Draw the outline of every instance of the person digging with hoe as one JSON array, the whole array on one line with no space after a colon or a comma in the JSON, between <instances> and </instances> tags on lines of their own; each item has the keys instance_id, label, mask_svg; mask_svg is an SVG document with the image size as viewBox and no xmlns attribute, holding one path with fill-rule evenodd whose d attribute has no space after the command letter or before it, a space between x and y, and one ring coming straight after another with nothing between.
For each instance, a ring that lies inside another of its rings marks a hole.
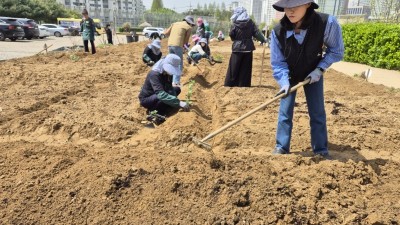
<instances>
[{"instance_id":1,"label":"person digging with hoe","mask_svg":"<svg viewBox=\"0 0 400 225\"><path fill-rule=\"evenodd\" d=\"M323 80L323 75L326 69L330 67L332 63L340 61L343 57L344 52L344 48L341 29L335 17L327 14L319 13L315 11L319 6L312 0L279 0L272 6L275 10L286 13L279 24L274 27L271 34L271 63L273 71L273 76L281 88L279 93L286 93L285 97L281 99L278 117L278 122L276 136L276 143L273 153L277 155L290 153L290 142L293 124L292 120L295 103L296 91L290 92L290 87L302 81L310 82L304 86L303 85L310 119L311 135L311 146L315 155L319 155L327 159L332 159L328 151L328 141L325 109L324 105ZM326 46L326 51L323 55L323 46Z\"/></svg>"},{"instance_id":2,"label":"person digging with hoe","mask_svg":"<svg viewBox=\"0 0 400 225\"><path fill-rule=\"evenodd\" d=\"M179 75L181 72L179 68L181 61L180 57L174 54L169 54L164 58L163 58L154 65L152 69L148 74L143 85L139 95L139 99L141 106L147 109L147 113L149 114L148 119L152 116L152 112L156 110L158 115L169 115L174 112L174 109L182 108L185 111L189 111L189 105L184 101L179 100L177 97L181 91L180 87L176 86L172 86L173 75Z\"/></svg>"}]
</instances>

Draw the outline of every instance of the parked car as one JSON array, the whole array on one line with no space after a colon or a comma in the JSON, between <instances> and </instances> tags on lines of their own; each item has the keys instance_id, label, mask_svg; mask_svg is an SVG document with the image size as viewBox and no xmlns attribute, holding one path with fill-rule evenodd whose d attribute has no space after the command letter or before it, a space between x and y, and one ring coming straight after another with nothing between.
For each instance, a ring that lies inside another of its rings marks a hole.
<instances>
[{"instance_id":1,"label":"parked car","mask_svg":"<svg viewBox=\"0 0 400 225\"><path fill-rule=\"evenodd\" d=\"M18 22L20 22L23 26L23 27L25 34L24 38L30 40L33 38L38 38L39 36L39 31L38 24L34 21L36 20L24 18L17 18Z\"/></svg>"},{"instance_id":2,"label":"parked car","mask_svg":"<svg viewBox=\"0 0 400 225\"><path fill-rule=\"evenodd\" d=\"M161 38L165 38L165 35L163 34L164 30L164 28L154 27L147 27L143 29L142 34L147 38L149 38L150 37L152 33L158 33L158 34Z\"/></svg>"},{"instance_id":3,"label":"parked car","mask_svg":"<svg viewBox=\"0 0 400 225\"><path fill-rule=\"evenodd\" d=\"M50 34L56 36L56 37L60 37L65 36L70 34L67 28L65 28L55 24L40 24L43 26L47 27L50 32Z\"/></svg>"},{"instance_id":4,"label":"parked car","mask_svg":"<svg viewBox=\"0 0 400 225\"><path fill-rule=\"evenodd\" d=\"M39 27L39 38L41 39L51 36L51 34L47 27L41 25L37 26Z\"/></svg>"},{"instance_id":5,"label":"parked car","mask_svg":"<svg viewBox=\"0 0 400 225\"><path fill-rule=\"evenodd\" d=\"M17 23L17 19L9 18L5 19L0 19L0 41L4 41L7 37L8 38L12 41L16 41L19 38L23 38L25 34L21 24L18 21Z\"/></svg>"}]
</instances>

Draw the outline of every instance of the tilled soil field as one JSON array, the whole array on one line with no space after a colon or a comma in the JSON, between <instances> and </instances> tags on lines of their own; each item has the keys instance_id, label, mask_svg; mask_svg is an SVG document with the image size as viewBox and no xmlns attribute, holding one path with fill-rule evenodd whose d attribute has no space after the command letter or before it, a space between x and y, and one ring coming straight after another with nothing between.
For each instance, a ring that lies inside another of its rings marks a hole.
<instances>
[{"instance_id":1,"label":"tilled soil field","mask_svg":"<svg viewBox=\"0 0 400 225\"><path fill-rule=\"evenodd\" d=\"M151 128L141 123L145 118L145 110L139 106L137 95L149 69L141 61L141 54L147 42L133 43L99 49L96 55L64 52L5 61L0 64L0 224L224 224L398 224L400 220L400 93L380 85L376 85L330 70L324 76L326 110L328 119L329 147L334 160L329 161L313 156L310 145L309 120L303 90L298 91L292 141L292 154L285 156L270 155L275 141L278 101L210 140L212 152L194 145L192 138L199 139L272 98L279 89L272 77L267 52L260 85L262 50L260 46L254 53L252 88L226 88L223 84L229 60L231 41L210 43L213 54L223 56L223 63L212 66L206 62L201 62L198 67L185 64L181 99L185 99L189 81L194 78L191 112L180 111L156 128ZM167 52L165 39L162 52Z\"/></svg>"}]
</instances>

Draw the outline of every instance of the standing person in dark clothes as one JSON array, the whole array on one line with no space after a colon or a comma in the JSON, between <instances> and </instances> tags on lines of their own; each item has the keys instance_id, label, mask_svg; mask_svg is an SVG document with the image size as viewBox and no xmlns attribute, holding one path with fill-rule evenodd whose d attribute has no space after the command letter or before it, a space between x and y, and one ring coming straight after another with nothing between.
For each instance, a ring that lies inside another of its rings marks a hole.
<instances>
[{"instance_id":1,"label":"standing person in dark clothes","mask_svg":"<svg viewBox=\"0 0 400 225\"><path fill-rule=\"evenodd\" d=\"M311 146L315 155L320 155L327 159L331 159L328 150L328 142L325 107L324 109L323 76L324 71L331 66L332 63L340 61L343 57L344 53L344 45L340 26L334 16L314 11L319 7L313 0L280 0L272 6L278 11L285 12L285 16L281 19L280 23L271 31L271 63L273 71L273 76L281 88L279 92L284 92L287 96L281 99L278 117L278 122L276 136L276 144L272 154L290 154L290 142L293 124L293 114L295 103L296 91L289 93L290 87L295 85L301 81L310 79L309 84L303 86L307 104L310 119L311 135ZM326 54L323 56L323 47L326 46Z\"/></svg>"},{"instance_id":2,"label":"standing person in dark clothes","mask_svg":"<svg viewBox=\"0 0 400 225\"><path fill-rule=\"evenodd\" d=\"M143 53L143 54L142 58L144 63L145 63L149 66L153 66L155 63L159 61L162 56L161 47L161 41L157 39L155 40L153 40L152 43L147 46L146 47Z\"/></svg>"},{"instance_id":3,"label":"standing person in dark clothes","mask_svg":"<svg viewBox=\"0 0 400 225\"><path fill-rule=\"evenodd\" d=\"M176 86L173 87L172 84L173 76L181 74L180 67L181 61L180 57L174 54L169 54L164 58L163 58L154 65L152 69L148 74L138 97L139 97L140 104L148 110L148 113L154 110L157 110L157 113L161 115L168 115L175 108L182 108L186 111L190 110L189 109L189 105L184 101L180 101L177 97L181 91L180 87Z\"/></svg>"},{"instance_id":4,"label":"standing person in dark clothes","mask_svg":"<svg viewBox=\"0 0 400 225\"><path fill-rule=\"evenodd\" d=\"M89 17L88 12L85 8L82 12L83 20L82 18L80 30L84 44L85 52L89 52L88 42L90 41L91 45L91 50L92 54L95 54L96 53L95 44L94 44L96 28L93 19Z\"/></svg>"},{"instance_id":5,"label":"standing person in dark clothes","mask_svg":"<svg viewBox=\"0 0 400 225\"><path fill-rule=\"evenodd\" d=\"M234 11L233 15L231 18L233 25L229 34L233 42L232 47L232 52L226 77L224 86L233 87L250 87L251 85L252 68L253 52L255 48L252 38L254 37L265 44L266 40L259 30L255 24L249 17L247 13L245 8L241 7L237 7Z\"/></svg>"},{"instance_id":6,"label":"standing person in dark clothes","mask_svg":"<svg viewBox=\"0 0 400 225\"><path fill-rule=\"evenodd\" d=\"M110 24L107 24L105 28L105 31L107 36L108 44L112 44L111 45L113 44L112 35L112 31L110 27Z\"/></svg>"}]
</instances>

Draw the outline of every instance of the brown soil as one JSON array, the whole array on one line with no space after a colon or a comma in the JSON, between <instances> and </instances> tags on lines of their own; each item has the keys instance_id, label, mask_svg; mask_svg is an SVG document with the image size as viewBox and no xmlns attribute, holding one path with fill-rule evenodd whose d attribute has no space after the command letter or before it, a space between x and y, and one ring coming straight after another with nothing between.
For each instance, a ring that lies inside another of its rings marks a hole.
<instances>
[{"instance_id":1,"label":"brown soil","mask_svg":"<svg viewBox=\"0 0 400 225\"><path fill-rule=\"evenodd\" d=\"M400 132L400 94L381 85L376 85L330 70L325 75L325 94L330 150L335 160L327 161L313 155L310 148L309 121L303 90L298 93L292 141L292 154L285 156L272 156L271 151L274 146L278 101L212 139L212 153L193 144L192 137L201 138L273 97L279 89L272 77L267 53L261 87L259 83L262 48L255 50L253 65L253 88L225 88L223 83L229 59L231 42L211 43L213 53L223 56L223 63L212 66L202 61L199 66L204 72L200 73L197 67L185 64L183 83L195 78L192 111L178 112L157 128L148 128L141 123L145 118L145 110L139 106L137 96L149 68L141 63L141 54L146 42L98 49L96 56L76 53L80 58L75 63L70 57L71 53L58 53L0 62L0 224L398 224L400 220ZM183 85L182 99L189 85ZM167 52L165 40L162 52Z\"/></svg>"}]
</instances>

